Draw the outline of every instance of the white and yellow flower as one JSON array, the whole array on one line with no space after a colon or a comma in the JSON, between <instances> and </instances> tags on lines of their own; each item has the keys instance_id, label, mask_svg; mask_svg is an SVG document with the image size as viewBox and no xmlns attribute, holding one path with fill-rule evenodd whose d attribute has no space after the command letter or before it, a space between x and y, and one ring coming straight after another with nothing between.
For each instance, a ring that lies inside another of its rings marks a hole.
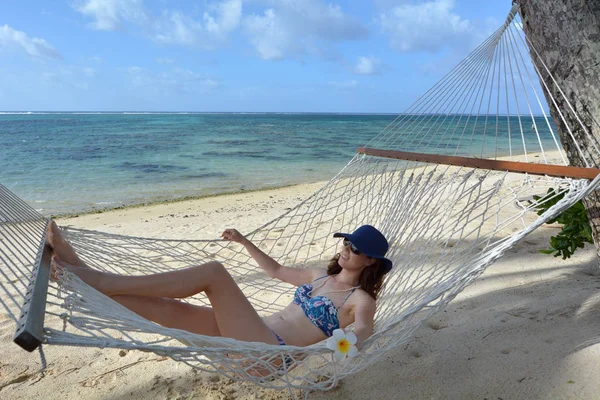
<instances>
[{"instance_id":1,"label":"white and yellow flower","mask_svg":"<svg viewBox=\"0 0 600 400\"><path fill-rule=\"evenodd\" d=\"M337 361L340 361L347 357L355 357L358 353L358 349L356 346L357 339L354 333L350 332L346 333L341 329L335 329L332 334L332 336L327 339L326 344L329 349L334 351L334 356Z\"/></svg>"}]
</instances>

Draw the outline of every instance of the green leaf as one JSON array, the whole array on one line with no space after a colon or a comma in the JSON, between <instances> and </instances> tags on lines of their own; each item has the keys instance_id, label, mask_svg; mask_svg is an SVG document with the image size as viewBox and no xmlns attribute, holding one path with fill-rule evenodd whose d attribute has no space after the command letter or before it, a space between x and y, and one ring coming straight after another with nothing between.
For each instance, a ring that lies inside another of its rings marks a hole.
<instances>
[{"instance_id":1,"label":"green leaf","mask_svg":"<svg viewBox=\"0 0 600 400\"><path fill-rule=\"evenodd\" d=\"M574 204L568 209L558 216L553 219L548 221L548 223L559 223L564 225L558 235L550 237L550 249L539 251L545 254L552 254L556 257L560 256L564 259L570 258L578 248L584 248L585 243L593 243L592 229L583 204L581 201ZM532 196L539 203L536 207L536 213L540 216L564 197L564 192L559 193L551 187L545 196Z\"/></svg>"}]
</instances>

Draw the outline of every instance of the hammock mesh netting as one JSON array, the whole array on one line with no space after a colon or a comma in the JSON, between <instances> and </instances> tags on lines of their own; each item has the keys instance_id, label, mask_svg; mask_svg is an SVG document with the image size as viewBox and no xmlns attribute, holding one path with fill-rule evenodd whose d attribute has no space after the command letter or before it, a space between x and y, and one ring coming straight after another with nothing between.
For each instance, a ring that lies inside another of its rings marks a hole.
<instances>
[{"instance_id":1,"label":"hammock mesh netting","mask_svg":"<svg viewBox=\"0 0 600 400\"><path fill-rule=\"evenodd\" d=\"M198 335L185 331L162 327L141 317L67 273L59 283L49 280L42 343L144 350L164 355L202 370L218 372L234 380L250 380L265 387L324 391L333 387L338 380L359 371L382 358L391 348L406 343L424 320L444 306L517 241L585 196L597 186L598 179L581 179L513 171L476 168L459 164L461 159L522 162L532 165L569 165L562 145L567 142L577 149L591 172L597 148L581 148L571 132L585 127L566 126L569 134L560 139L548 114L530 56L531 47L524 36L514 7L505 24L397 119L356 154L342 170L315 193L288 212L252 232L247 237L283 265L299 267L325 266L336 252L340 241L331 237L334 232L348 232L363 224L372 224L384 233L391 245L388 256L395 264L378 299L374 334L361 345L359 356L337 363L323 341L307 347L279 346ZM267 277L239 244L216 240L164 240L116 235L68 227L65 234L82 259L99 270L135 275L163 272L216 260L223 262L261 316L279 311L291 302L295 287ZM32 307L30 301L36 285L44 287L44 274L39 274L47 219L0 185L0 291L3 307L20 328ZM542 197L550 187L563 199L540 216L536 213ZM394 152L413 152L449 157L449 163L434 162L413 157L388 158ZM209 306L206 297L201 294L185 301Z\"/></svg>"}]
</instances>

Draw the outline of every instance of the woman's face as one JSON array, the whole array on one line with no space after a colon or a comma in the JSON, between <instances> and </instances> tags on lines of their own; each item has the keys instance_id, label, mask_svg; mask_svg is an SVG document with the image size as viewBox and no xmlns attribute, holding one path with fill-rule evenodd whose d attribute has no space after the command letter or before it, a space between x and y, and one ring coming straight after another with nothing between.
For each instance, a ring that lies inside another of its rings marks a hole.
<instances>
[{"instance_id":1,"label":"woman's face","mask_svg":"<svg viewBox=\"0 0 600 400\"><path fill-rule=\"evenodd\" d=\"M346 239L344 239L340 253L338 261L341 267L349 271L361 270L372 262L370 258L363 254L351 244L351 242Z\"/></svg>"}]
</instances>

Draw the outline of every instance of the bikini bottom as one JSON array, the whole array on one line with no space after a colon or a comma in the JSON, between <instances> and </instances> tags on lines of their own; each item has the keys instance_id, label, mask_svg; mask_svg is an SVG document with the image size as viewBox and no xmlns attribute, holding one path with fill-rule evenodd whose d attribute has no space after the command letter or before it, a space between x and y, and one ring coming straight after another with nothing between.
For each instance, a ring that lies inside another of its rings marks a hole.
<instances>
[{"instance_id":1,"label":"bikini bottom","mask_svg":"<svg viewBox=\"0 0 600 400\"><path fill-rule=\"evenodd\" d=\"M282 363L279 367L279 371L283 371L290 368L294 363L294 360L288 355L286 355L284 359L284 363ZM286 345L286 344L283 340L276 332L272 330L273 333L277 339L278 343L282 346Z\"/></svg>"},{"instance_id":2,"label":"bikini bottom","mask_svg":"<svg viewBox=\"0 0 600 400\"><path fill-rule=\"evenodd\" d=\"M274 331L271 328L271 330L275 336L280 346L281 345L286 345L282 338Z\"/></svg>"}]
</instances>

